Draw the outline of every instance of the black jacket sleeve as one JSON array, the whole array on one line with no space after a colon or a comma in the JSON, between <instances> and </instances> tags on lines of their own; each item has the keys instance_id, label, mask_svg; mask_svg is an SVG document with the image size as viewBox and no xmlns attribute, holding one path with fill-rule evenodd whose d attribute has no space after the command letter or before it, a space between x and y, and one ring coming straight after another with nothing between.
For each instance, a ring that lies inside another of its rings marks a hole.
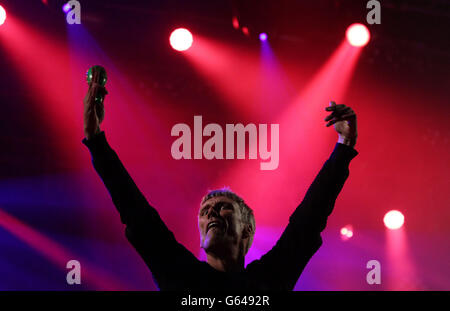
<instances>
[{"instance_id":1,"label":"black jacket sleeve","mask_svg":"<svg viewBox=\"0 0 450 311\"><path fill-rule=\"evenodd\" d=\"M151 270L154 278L161 287L161 279L169 279L166 274L174 274L174 265L179 267L179 263L189 263L196 260L195 256L180 244L176 240L173 234L166 226L155 209L147 201L130 176L114 150L110 147L103 131L88 140L85 137L82 142L88 147L91 153L93 165L109 192L113 202L120 214L121 220L126 226L126 237L131 243L144 260Z\"/></svg>"},{"instance_id":2,"label":"black jacket sleeve","mask_svg":"<svg viewBox=\"0 0 450 311\"><path fill-rule=\"evenodd\" d=\"M328 217L331 213L338 195L342 188L349 174L348 164L357 154L356 150L348 146L338 143L309 188L303 200L290 217L288 225L274 247L259 260L250 263L247 269L260 278L262 282L273 285L273 289L292 290L308 261L320 247L322 243L320 234L325 228Z\"/></svg>"}]
</instances>

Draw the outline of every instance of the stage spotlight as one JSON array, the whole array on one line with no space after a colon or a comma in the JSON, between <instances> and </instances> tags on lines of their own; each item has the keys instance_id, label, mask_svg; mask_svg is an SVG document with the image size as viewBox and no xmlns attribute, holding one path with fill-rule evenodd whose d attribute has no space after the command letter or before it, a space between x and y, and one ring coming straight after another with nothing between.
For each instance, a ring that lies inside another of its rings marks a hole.
<instances>
[{"instance_id":1,"label":"stage spotlight","mask_svg":"<svg viewBox=\"0 0 450 311\"><path fill-rule=\"evenodd\" d=\"M340 230L341 238L342 240L346 240L350 239L353 235L353 227L350 225L348 225L344 227Z\"/></svg>"},{"instance_id":2,"label":"stage spotlight","mask_svg":"<svg viewBox=\"0 0 450 311\"><path fill-rule=\"evenodd\" d=\"M370 39L370 33L368 29L365 25L358 23L354 23L348 27L346 33L346 37L348 41L352 46L359 47L365 46L369 41Z\"/></svg>"},{"instance_id":3,"label":"stage spotlight","mask_svg":"<svg viewBox=\"0 0 450 311\"><path fill-rule=\"evenodd\" d=\"M237 17L233 17L232 20L232 24L234 29L239 29L239 22Z\"/></svg>"},{"instance_id":4,"label":"stage spotlight","mask_svg":"<svg viewBox=\"0 0 450 311\"><path fill-rule=\"evenodd\" d=\"M385 226L389 229L393 230L398 229L402 227L404 223L404 216L400 211L396 210L391 210L385 214L383 221L384 221Z\"/></svg>"},{"instance_id":5,"label":"stage spotlight","mask_svg":"<svg viewBox=\"0 0 450 311\"><path fill-rule=\"evenodd\" d=\"M242 31L244 35L249 36L249 31L248 27L244 26L243 28L242 26Z\"/></svg>"},{"instance_id":6,"label":"stage spotlight","mask_svg":"<svg viewBox=\"0 0 450 311\"><path fill-rule=\"evenodd\" d=\"M170 43L173 49L177 50L178 51L184 51L188 49L192 46L193 41L193 37L192 35L187 29L183 28L178 28L171 33L170 38Z\"/></svg>"},{"instance_id":7,"label":"stage spotlight","mask_svg":"<svg viewBox=\"0 0 450 311\"><path fill-rule=\"evenodd\" d=\"M267 40L268 37L266 33L261 33L259 36L260 41L264 41L263 42Z\"/></svg>"},{"instance_id":8,"label":"stage spotlight","mask_svg":"<svg viewBox=\"0 0 450 311\"><path fill-rule=\"evenodd\" d=\"M4 23L6 19L6 12L2 6L0 4L0 25L4 24Z\"/></svg>"},{"instance_id":9,"label":"stage spotlight","mask_svg":"<svg viewBox=\"0 0 450 311\"><path fill-rule=\"evenodd\" d=\"M63 5L62 10L66 13L67 13L71 10L72 6L68 3L67 3Z\"/></svg>"}]
</instances>

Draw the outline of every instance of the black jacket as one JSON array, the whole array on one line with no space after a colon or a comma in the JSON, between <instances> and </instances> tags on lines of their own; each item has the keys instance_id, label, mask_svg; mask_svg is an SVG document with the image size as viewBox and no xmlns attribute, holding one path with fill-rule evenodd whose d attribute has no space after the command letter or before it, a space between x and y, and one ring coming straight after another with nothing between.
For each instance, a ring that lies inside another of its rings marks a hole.
<instances>
[{"instance_id":1,"label":"black jacket","mask_svg":"<svg viewBox=\"0 0 450 311\"><path fill-rule=\"evenodd\" d=\"M358 154L353 148L338 143L310 187L301 203L290 217L288 225L274 247L259 259L250 263L240 272L233 273L217 271L207 263L199 260L181 244L177 242L173 234L162 221L157 211L149 204L127 172L114 150L108 144L103 131L89 140L83 138L83 142L90 150L94 167L106 186L126 228L126 236L150 269L160 290L206 291L237 290L293 290L299 277L309 260L322 244L320 233L324 230L329 215L349 173L348 167L351 159Z\"/></svg>"}]
</instances>

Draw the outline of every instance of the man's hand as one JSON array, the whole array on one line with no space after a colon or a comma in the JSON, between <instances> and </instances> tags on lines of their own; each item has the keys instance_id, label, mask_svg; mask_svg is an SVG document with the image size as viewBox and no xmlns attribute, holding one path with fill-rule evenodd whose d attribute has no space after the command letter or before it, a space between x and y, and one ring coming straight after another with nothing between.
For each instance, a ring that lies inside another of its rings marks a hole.
<instances>
[{"instance_id":1,"label":"man's hand","mask_svg":"<svg viewBox=\"0 0 450 311\"><path fill-rule=\"evenodd\" d=\"M335 102L331 101L329 107L324 108L327 111L333 112L325 118L325 121L329 121L326 125L327 127L334 124L335 129L339 136L338 142L353 147L355 146L357 137L357 127L356 114L351 108L341 104L337 106Z\"/></svg>"},{"instance_id":2,"label":"man's hand","mask_svg":"<svg viewBox=\"0 0 450 311\"><path fill-rule=\"evenodd\" d=\"M84 132L87 139L89 139L96 134L100 132L100 125L104 118L104 107L103 102L99 104L95 101L96 96L103 95L103 98L107 93L106 88L99 84L99 80L100 76L97 70L93 69L93 77L91 82L87 93L84 99L84 112L83 116L84 122Z\"/></svg>"}]
</instances>

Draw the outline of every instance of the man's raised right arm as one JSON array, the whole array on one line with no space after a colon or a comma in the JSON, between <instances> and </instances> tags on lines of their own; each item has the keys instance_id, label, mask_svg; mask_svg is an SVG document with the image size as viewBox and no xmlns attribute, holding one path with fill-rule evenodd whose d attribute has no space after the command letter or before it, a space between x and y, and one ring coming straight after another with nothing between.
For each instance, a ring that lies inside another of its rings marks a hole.
<instances>
[{"instance_id":1,"label":"man's raised right arm","mask_svg":"<svg viewBox=\"0 0 450 311\"><path fill-rule=\"evenodd\" d=\"M105 133L102 131L88 138L84 138L83 143L89 148L92 158L93 165L96 171L101 178L109 193L116 208L119 211L122 223L131 226L139 225L138 221L145 218L147 223L147 227L151 227L161 233L166 230L165 226L157 212L148 202L136 185L123 165L115 151L109 145L105 137Z\"/></svg>"},{"instance_id":2,"label":"man's raised right arm","mask_svg":"<svg viewBox=\"0 0 450 311\"><path fill-rule=\"evenodd\" d=\"M84 119L84 131L85 137L82 142L89 148L92 158L93 165L109 192L114 204L119 212L122 222L128 226L133 226L138 225L137 221L145 216L147 222L151 220L151 227L160 227L160 231L164 229L168 231L154 208L150 206L134 182L121 162L115 151L110 147L106 139L104 132L100 130L100 125L103 120L105 115L104 110L103 99L107 93L105 87L99 83L100 79L100 72L94 68L92 70L92 79L89 84L89 88L83 102L84 106L83 121Z\"/></svg>"},{"instance_id":3,"label":"man's raised right arm","mask_svg":"<svg viewBox=\"0 0 450 311\"><path fill-rule=\"evenodd\" d=\"M113 202L120 214L121 220L126 226L126 237L141 256L149 267L160 288L166 288L171 284L165 284L166 280L171 280L171 275L177 272L174 267L178 266L180 260L187 264L197 260L187 249L177 242L173 234L163 222L155 208L151 206L132 179L120 160L117 154L109 145L104 132L100 130L100 124L103 120L104 116L103 100L99 101L94 100L100 95L104 97L107 93L105 88L98 83L98 73L93 69L93 78L84 101L84 129L85 137L82 142L90 149L93 166L109 192Z\"/></svg>"},{"instance_id":4,"label":"man's raised right arm","mask_svg":"<svg viewBox=\"0 0 450 311\"><path fill-rule=\"evenodd\" d=\"M123 165L115 151L110 147L106 139L104 132L100 130L100 125L103 120L105 115L104 110L103 99L107 93L105 87L99 83L100 79L100 72L94 68L92 71L93 77L89 84L89 88L83 102L84 106L83 118L84 122L84 131L85 137L82 142L89 148L92 158L93 165L109 192L113 202L120 214L122 222L127 225L126 234L128 239L133 243L136 248L136 243L144 245L151 245L142 241L144 237L148 238L153 235L157 237L156 241L151 241L153 245L157 245L159 241L174 241L173 235L164 224L156 210L147 201L132 179ZM97 100L100 96L101 100Z\"/></svg>"}]
</instances>

